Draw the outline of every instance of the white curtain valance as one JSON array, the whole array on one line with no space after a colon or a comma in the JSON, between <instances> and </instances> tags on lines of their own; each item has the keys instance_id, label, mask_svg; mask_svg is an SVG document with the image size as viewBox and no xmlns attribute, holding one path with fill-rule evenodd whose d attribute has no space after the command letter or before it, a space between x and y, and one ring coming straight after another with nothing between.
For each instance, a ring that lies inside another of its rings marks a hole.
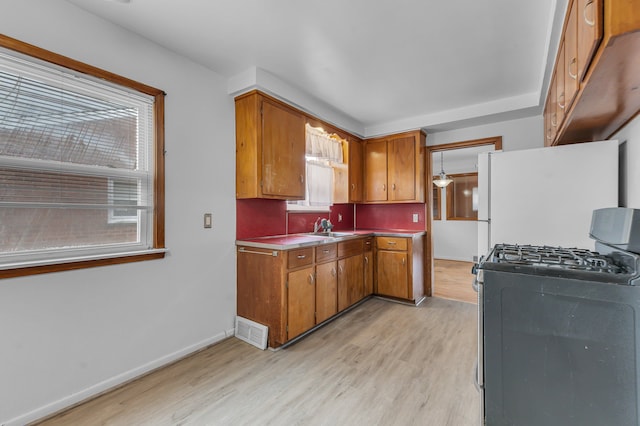
<instances>
[{"instance_id":1,"label":"white curtain valance","mask_svg":"<svg viewBox=\"0 0 640 426\"><path fill-rule=\"evenodd\" d=\"M342 143L339 139L334 138L321 129L315 128L307 124L306 127L306 155L338 163L344 163L343 154Z\"/></svg>"}]
</instances>

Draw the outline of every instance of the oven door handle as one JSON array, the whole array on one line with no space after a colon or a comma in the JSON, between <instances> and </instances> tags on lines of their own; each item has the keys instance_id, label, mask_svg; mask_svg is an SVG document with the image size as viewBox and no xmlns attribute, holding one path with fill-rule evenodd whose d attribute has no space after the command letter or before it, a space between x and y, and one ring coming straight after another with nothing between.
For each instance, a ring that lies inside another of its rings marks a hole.
<instances>
[{"instance_id":1,"label":"oven door handle","mask_svg":"<svg viewBox=\"0 0 640 426\"><path fill-rule=\"evenodd\" d=\"M483 389L484 385L484 324L483 305L484 301L483 297L484 289L484 283L476 279L473 286L478 294L478 310L477 308L478 315L477 319L478 327L478 336L477 347L478 351L476 371L476 375L478 386Z\"/></svg>"},{"instance_id":2,"label":"oven door handle","mask_svg":"<svg viewBox=\"0 0 640 426\"><path fill-rule=\"evenodd\" d=\"M479 366L478 361L476 361L474 371L474 384L478 392L481 392L484 386L482 386L484 385L479 383Z\"/></svg>"}]
</instances>

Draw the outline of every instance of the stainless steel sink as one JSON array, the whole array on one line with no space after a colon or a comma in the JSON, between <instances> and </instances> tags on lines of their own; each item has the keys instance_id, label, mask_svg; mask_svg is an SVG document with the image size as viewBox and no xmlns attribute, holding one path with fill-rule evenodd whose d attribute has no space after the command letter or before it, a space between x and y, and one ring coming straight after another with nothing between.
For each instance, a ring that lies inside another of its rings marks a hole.
<instances>
[{"instance_id":1,"label":"stainless steel sink","mask_svg":"<svg viewBox=\"0 0 640 426\"><path fill-rule=\"evenodd\" d=\"M342 237L352 236L356 235L355 233L351 232L317 232L315 233L310 233L307 235L315 235L320 236L337 238Z\"/></svg>"}]
</instances>

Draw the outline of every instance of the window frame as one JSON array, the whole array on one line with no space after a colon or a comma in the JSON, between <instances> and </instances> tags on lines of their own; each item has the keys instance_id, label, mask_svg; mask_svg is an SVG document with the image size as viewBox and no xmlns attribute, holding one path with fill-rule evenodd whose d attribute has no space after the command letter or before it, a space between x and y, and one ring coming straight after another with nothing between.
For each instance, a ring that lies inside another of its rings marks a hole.
<instances>
[{"instance_id":1,"label":"window frame","mask_svg":"<svg viewBox=\"0 0 640 426\"><path fill-rule=\"evenodd\" d=\"M154 139L150 148L153 150L153 200L152 248L144 251L124 252L84 257L80 260L53 260L26 266L0 270L0 278L11 278L53 272L82 269L92 267L120 264L164 258L165 252L165 174L164 154L165 152L164 105L165 92L161 90L93 66L21 41L4 35L0 33L0 47L17 52L23 55L86 75L90 78L106 81L153 97L153 119Z\"/></svg>"},{"instance_id":2,"label":"window frame","mask_svg":"<svg viewBox=\"0 0 640 426\"><path fill-rule=\"evenodd\" d=\"M454 194L455 188L456 178L467 177L475 176L477 183L478 173L476 172L469 173L449 174L448 177L453 179L453 182L446 187L446 207L447 205L446 217L447 221L478 221L477 210L474 217L460 217L454 216Z\"/></svg>"}]
</instances>

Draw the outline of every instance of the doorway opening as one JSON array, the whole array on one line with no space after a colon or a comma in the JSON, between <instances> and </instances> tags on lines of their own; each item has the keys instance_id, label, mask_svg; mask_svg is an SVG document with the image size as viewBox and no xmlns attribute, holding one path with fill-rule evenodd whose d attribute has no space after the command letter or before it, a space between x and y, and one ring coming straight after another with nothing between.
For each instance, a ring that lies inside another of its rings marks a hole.
<instances>
[{"instance_id":1,"label":"doorway opening","mask_svg":"<svg viewBox=\"0 0 640 426\"><path fill-rule=\"evenodd\" d=\"M477 202L477 157L481 152L502 150L502 136L471 140L427 147L427 195L428 202L427 215L427 226L425 266L428 272L427 279L429 287L427 293L433 296L476 303L477 297L470 286L473 278L471 270L477 250L477 208L473 208ZM437 179L442 170L454 181L442 189L434 185L432 180Z\"/></svg>"}]
</instances>

